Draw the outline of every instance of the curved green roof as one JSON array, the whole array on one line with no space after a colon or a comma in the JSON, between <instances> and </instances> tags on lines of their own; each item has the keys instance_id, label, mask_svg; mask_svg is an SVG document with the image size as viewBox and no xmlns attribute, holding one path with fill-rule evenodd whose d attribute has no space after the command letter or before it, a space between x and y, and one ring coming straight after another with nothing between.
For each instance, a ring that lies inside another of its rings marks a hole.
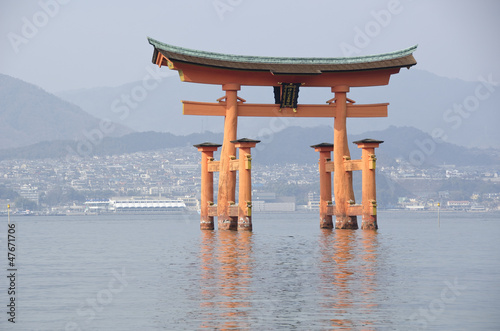
<instances>
[{"instance_id":1,"label":"curved green roof","mask_svg":"<svg viewBox=\"0 0 500 331\"><path fill-rule=\"evenodd\" d=\"M398 51L383 54L363 56L330 58L282 57L251 56L226 54L196 50L171 45L163 43L148 37L148 41L155 49L155 55L152 62L155 62L158 51L171 61L177 61L194 64L240 70L269 70L274 72L299 73L318 73L332 71L348 71L369 70L393 67L409 67L416 64L412 54L416 49L417 45Z\"/></svg>"}]
</instances>

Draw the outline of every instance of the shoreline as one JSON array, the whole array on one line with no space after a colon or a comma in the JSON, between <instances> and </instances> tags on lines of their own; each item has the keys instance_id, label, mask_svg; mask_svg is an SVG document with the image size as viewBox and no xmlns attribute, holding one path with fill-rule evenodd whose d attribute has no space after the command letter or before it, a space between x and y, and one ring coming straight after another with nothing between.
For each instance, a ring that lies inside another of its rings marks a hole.
<instances>
[{"instance_id":1,"label":"shoreline","mask_svg":"<svg viewBox=\"0 0 500 331\"><path fill-rule=\"evenodd\" d=\"M11 213L10 217L16 217L31 216L29 217L46 216L60 217L69 216L86 216L90 217L111 215L116 216L122 215L126 216L133 215L199 215L198 211L174 211L170 212L166 211L161 211L157 212L119 212L97 213L73 212L75 213L39 213L35 212L27 214ZM437 213L438 209L426 210L389 209L379 209L378 213L399 213L403 212L411 214L432 213ZM441 213L478 214L500 214L500 210L488 210L480 211L442 209L438 211ZM315 210L311 211L307 210L299 210L295 211L258 212L254 212L254 215L273 215L282 214L286 215L291 214L319 214L319 211ZM6 212L1 212L0 216L8 217Z\"/></svg>"}]
</instances>

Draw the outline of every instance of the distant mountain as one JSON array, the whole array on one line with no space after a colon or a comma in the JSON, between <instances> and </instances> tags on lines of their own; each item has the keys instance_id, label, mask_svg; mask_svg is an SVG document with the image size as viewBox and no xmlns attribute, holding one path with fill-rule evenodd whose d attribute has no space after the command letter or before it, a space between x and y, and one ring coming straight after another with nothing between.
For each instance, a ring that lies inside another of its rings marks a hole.
<instances>
[{"instance_id":1,"label":"distant mountain","mask_svg":"<svg viewBox=\"0 0 500 331\"><path fill-rule=\"evenodd\" d=\"M486 150L465 148L448 143L437 143L428 134L411 127L391 127L381 131L374 131L359 135L353 135L348 138L350 142L366 138L385 140L376 151L379 165L394 165L397 159L404 161L418 167L430 167L440 165L495 165L500 163L500 151L492 149ZM11 159L63 158L69 156L115 155L174 147L183 147L194 150L193 145L207 141L221 143L223 138L221 133L214 133L208 132L191 134L186 136L177 136L169 133L147 132L127 134L122 137L107 137L92 147L88 154L83 155L78 153L80 141L65 141L45 142L26 147L4 150L0 150L0 160ZM284 164L288 163L307 164L313 164L317 162L318 154L309 146L320 143L333 141L333 129L327 125L313 128L289 127L272 135L254 136L249 137L262 140L253 151L253 158L257 163L266 164ZM350 144L351 158L361 158L360 151L355 144Z\"/></svg>"},{"instance_id":2,"label":"distant mountain","mask_svg":"<svg viewBox=\"0 0 500 331\"><path fill-rule=\"evenodd\" d=\"M96 130L105 131L105 135L118 136L132 132L132 130L122 125L108 123L90 115L79 107L53 95L36 86L6 75L0 74L0 149L25 146L44 141L71 139L80 139L86 135L98 135Z\"/></svg>"},{"instance_id":3,"label":"distant mountain","mask_svg":"<svg viewBox=\"0 0 500 331\"><path fill-rule=\"evenodd\" d=\"M168 132L178 135L186 135L207 130L217 132L221 132L223 128L223 119L215 117L183 116L181 100L214 101L225 93L218 86L191 84L180 84L178 76L171 76L165 77L157 77L158 81L153 79L147 82L153 87L145 89L142 81L134 82L115 87L105 87L68 91L56 93L61 98L79 106L93 116L100 118L107 118L115 122L129 127L138 132L154 131L159 132ZM172 73L162 67L161 72Z\"/></svg>"},{"instance_id":4,"label":"distant mountain","mask_svg":"<svg viewBox=\"0 0 500 331\"><path fill-rule=\"evenodd\" d=\"M120 137L106 137L94 145L87 140L69 140L47 141L24 147L0 150L0 160L13 159L33 159L56 158L79 157L85 157L109 155L115 155L183 146L195 149L192 145L207 141L222 141L222 134L217 134L208 132L201 134L193 134L186 136L176 136L170 133L148 132L142 132L138 133L133 133Z\"/></svg>"},{"instance_id":5,"label":"distant mountain","mask_svg":"<svg viewBox=\"0 0 500 331\"><path fill-rule=\"evenodd\" d=\"M388 118L349 119L348 128L349 132L355 134L373 130L383 130L391 126L412 126L429 134L439 134L445 137L448 142L469 147L494 147L500 144L500 130L496 129L500 121L500 86L495 84L496 77L483 76L485 82L469 82L441 77L427 72L412 68L411 70L402 69L400 73L392 77L388 86L364 88L352 88L348 96L359 104L386 102L390 102ZM213 102L224 94L220 86L186 83L182 83L177 76L157 76L170 72L165 67L149 73L150 80L146 86L144 80L112 88L98 88L57 93L62 98L78 105L95 117L108 118L115 122L128 126L137 131L150 131L169 132L180 135L206 131L221 132L223 128L223 119L219 117L201 116L183 116L181 100L202 101ZM333 120L300 118L239 118L239 132L244 136L248 136L278 131L290 126L315 127L321 125L333 125ZM239 95L250 103L274 103L272 87L251 87L243 86ZM299 103L309 103L322 104L333 97L329 88L314 88L302 87L299 94Z\"/></svg>"},{"instance_id":6,"label":"distant mountain","mask_svg":"<svg viewBox=\"0 0 500 331\"><path fill-rule=\"evenodd\" d=\"M349 142L370 138L384 141L376 151L378 162L382 165L394 165L396 159L405 162L417 167L429 167L441 165L457 165L461 166L470 165L494 165L500 163L500 150L491 149L485 150L474 148L466 148L452 144L435 140L430 135L412 127L398 127L392 126L384 130L378 131L369 131L362 134L348 135ZM317 161L319 155L309 146L324 142L333 142L333 128L326 126L312 128L290 127L271 136L257 137L263 141L257 145L254 158L270 164L283 162L298 163L308 163ZM361 157L361 151L355 144L349 143L350 154L353 159Z\"/></svg>"}]
</instances>

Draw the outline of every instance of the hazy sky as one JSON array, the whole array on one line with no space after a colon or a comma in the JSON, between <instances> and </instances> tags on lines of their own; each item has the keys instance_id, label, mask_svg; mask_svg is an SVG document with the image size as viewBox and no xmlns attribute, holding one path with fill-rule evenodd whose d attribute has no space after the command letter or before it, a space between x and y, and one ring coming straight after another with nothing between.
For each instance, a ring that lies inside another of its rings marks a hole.
<instances>
[{"instance_id":1,"label":"hazy sky","mask_svg":"<svg viewBox=\"0 0 500 331\"><path fill-rule=\"evenodd\" d=\"M151 66L152 48L147 41L147 36L175 45L203 50L244 55L335 57L376 54L398 50L417 44L419 48L415 54L418 63L417 68L443 76L472 80L492 74L495 81L500 81L500 1L494 0L387 0L353 1L317 0L147 0L141 1L119 0L51 0L29 1L0 0L0 72L38 85L51 92L73 89L103 86L114 86L141 79L147 74L146 67Z\"/></svg>"}]
</instances>

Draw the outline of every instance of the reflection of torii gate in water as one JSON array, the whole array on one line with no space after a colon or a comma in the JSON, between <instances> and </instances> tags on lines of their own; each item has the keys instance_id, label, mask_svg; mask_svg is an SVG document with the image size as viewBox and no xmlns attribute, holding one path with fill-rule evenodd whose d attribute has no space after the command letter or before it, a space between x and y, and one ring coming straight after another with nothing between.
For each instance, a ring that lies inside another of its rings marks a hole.
<instances>
[{"instance_id":1,"label":"reflection of torii gate in water","mask_svg":"<svg viewBox=\"0 0 500 331\"><path fill-rule=\"evenodd\" d=\"M209 84L220 84L226 95L213 103L183 101L183 114L191 115L225 116L223 142L219 161L213 161L213 152L222 145L207 143L195 145L202 153L201 206L201 229L214 229L214 216L218 216L218 229L251 230L251 149L260 141L247 139L237 139L237 116L280 117L334 117L334 145L326 143L312 146L320 155L319 165L320 179L320 227L333 228L332 215L336 217L335 228L358 229L357 215L362 215L362 229L377 229L375 175L375 157L374 150L382 141L367 139L356 142L362 150L362 160L351 160L348 146L346 124L346 117L386 117L388 103L358 105L346 96L351 87L387 85L391 75L399 72L402 67L410 67L417 64L412 54L416 50L416 46L396 52L372 56L344 58L282 58L228 55L181 48L159 42L150 38L149 43L154 46L153 62L159 66L167 65L170 69L177 70L182 81ZM249 104L237 95L242 85L274 87L275 104ZM310 87L330 87L335 96L324 105L314 105L297 104L299 86ZM351 172L355 170L362 170L362 205L355 204ZM216 206L213 202L213 175L214 171L219 171L218 200ZM235 205L236 171L239 171L239 204ZM332 204L331 172L333 173L335 205ZM239 148L239 159L236 159L236 148Z\"/></svg>"}]
</instances>

